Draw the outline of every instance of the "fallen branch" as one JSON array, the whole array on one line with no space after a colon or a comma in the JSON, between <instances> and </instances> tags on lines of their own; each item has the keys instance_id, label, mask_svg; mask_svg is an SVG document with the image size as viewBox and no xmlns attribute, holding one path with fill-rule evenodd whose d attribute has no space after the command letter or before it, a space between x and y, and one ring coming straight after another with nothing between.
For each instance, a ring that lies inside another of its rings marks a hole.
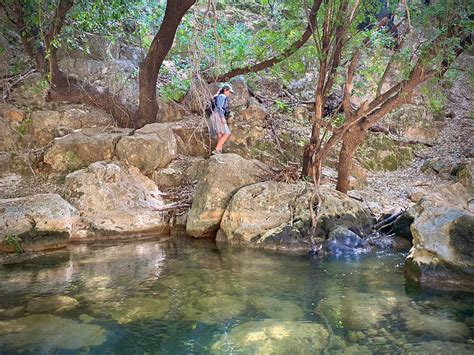
<instances>
[{"instance_id":1,"label":"fallen branch","mask_svg":"<svg viewBox=\"0 0 474 355\"><path fill-rule=\"evenodd\" d=\"M399 212L389 216L390 217L385 218L381 221L374 225L373 228L374 230L379 231L382 229L387 227L393 224L404 214L407 209L406 207Z\"/></svg>"}]
</instances>

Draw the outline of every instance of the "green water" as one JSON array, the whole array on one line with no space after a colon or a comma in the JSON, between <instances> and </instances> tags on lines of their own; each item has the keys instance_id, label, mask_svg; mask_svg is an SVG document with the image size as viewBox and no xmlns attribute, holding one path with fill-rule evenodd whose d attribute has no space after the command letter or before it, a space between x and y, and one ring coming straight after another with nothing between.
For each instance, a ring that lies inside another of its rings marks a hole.
<instances>
[{"instance_id":1,"label":"green water","mask_svg":"<svg viewBox=\"0 0 474 355\"><path fill-rule=\"evenodd\" d=\"M193 353L239 354L396 353L474 353L474 294L421 291L406 285L403 275L404 254L374 254L362 257L318 260L307 256L291 256L250 250L218 248L210 241L193 241L186 238L93 246L76 246L14 265L0 266L0 353L140 353L188 354Z\"/></svg>"}]
</instances>

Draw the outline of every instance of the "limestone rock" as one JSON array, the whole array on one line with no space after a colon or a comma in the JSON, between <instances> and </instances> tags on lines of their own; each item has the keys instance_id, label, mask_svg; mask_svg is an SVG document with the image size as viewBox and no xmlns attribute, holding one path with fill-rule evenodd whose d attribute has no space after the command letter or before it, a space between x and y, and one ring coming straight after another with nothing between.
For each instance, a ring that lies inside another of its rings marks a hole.
<instances>
[{"instance_id":1,"label":"limestone rock","mask_svg":"<svg viewBox=\"0 0 474 355\"><path fill-rule=\"evenodd\" d=\"M177 155L177 146L175 137L172 130L164 124L157 123L147 125L136 131L133 135L121 138L116 147L116 153L118 158L138 168L146 174L150 174L158 168L166 167Z\"/></svg>"},{"instance_id":2,"label":"limestone rock","mask_svg":"<svg viewBox=\"0 0 474 355\"><path fill-rule=\"evenodd\" d=\"M194 195L192 207L188 216L186 229L187 233L195 237L203 237L213 233L218 229L221 218L229 201L234 193L241 187L255 183L268 173L267 167L260 162L247 160L235 154L220 154L209 159L209 163L198 184Z\"/></svg>"},{"instance_id":3,"label":"limestone rock","mask_svg":"<svg viewBox=\"0 0 474 355\"><path fill-rule=\"evenodd\" d=\"M315 323L288 321L270 320L259 321L244 323L232 329L230 333L225 335L211 347L212 354L227 354L236 349L244 353L253 354L310 354L319 353L326 349L329 337L329 333L322 325Z\"/></svg>"},{"instance_id":4,"label":"limestone rock","mask_svg":"<svg viewBox=\"0 0 474 355\"><path fill-rule=\"evenodd\" d=\"M160 233L167 233L169 228L166 217L158 209L164 205L160 192L153 181L142 175L136 167L127 167L120 163L95 162L87 168L72 173L66 176L65 185L65 198L80 210L84 227L72 235L73 239L98 239L108 236L116 236L134 234L138 237L143 234Z\"/></svg>"},{"instance_id":5,"label":"limestone rock","mask_svg":"<svg viewBox=\"0 0 474 355\"><path fill-rule=\"evenodd\" d=\"M0 200L0 240L2 241L0 245L0 250L5 251L14 252L16 248L20 247L24 251L36 251L61 248L67 244L74 225L79 220L79 214L77 210L57 194L40 194L27 197Z\"/></svg>"},{"instance_id":6,"label":"limestone rock","mask_svg":"<svg viewBox=\"0 0 474 355\"><path fill-rule=\"evenodd\" d=\"M267 249L285 250L295 252L306 252L311 250L311 243L308 232L311 226L311 214L309 208L309 204L314 192L313 185L303 182L299 182L292 184L270 181L254 184L240 189L232 198L222 218L217 240L223 242ZM362 205L345 195L330 188L320 187L319 194L322 200L322 206L316 234L318 238L325 239L336 226L343 226L352 230L360 230L370 223L370 215Z\"/></svg>"},{"instance_id":7,"label":"limestone rock","mask_svg":"<svg viewBox=\"0 0 474 355\"><path fill-rule=\"evenodd\" d=\"M357 161L366 169L376 171L380 170L393 171L406 166L413 160L414 156L411 147L401 142L395 140L388 136L381 134L371 133L357 151L356 156Z\"/></svg>"},{"instance_id":8,"label":"limestone rock","mask_svg":"<svg viewBox=\"0 0 474 355\"><path fill-rule=\"evenodd\" d=\"M177 159L173 161L165 168L157 170L153 172L152 178L158 186L167 188L172 187L176 187L193 181L198 179L201 173L206 168L206 162L203 158L187 157L185 158Z\"/></svg>"},{"instance_id":9,"label":"limestone rock","mask_svg":"<svg viewBox=\"0 0 474 355\"><path fill-rule=\"evenodd\" d=\"M15 145L15 143L14 136L9 123L6 118L0 117L0 151L8 151L13 149Z\"/></svg>"},{"instance_id":10,"label":"limestone rock","mask_svg":"<svg viewBox=\"0 0 474 355\"><path fill-rule=\"evenodd\" d=\"M0 115L2 116L10 122L14 122L19 123L24 120L25 116L25 115L24 111L15 107L11 105L5 104L0 104Z\"/></svg>"},{"instance_id":11,"label":"limestone rock","mask_svg":"<svg viewBox=\"0 0 474 355\"><path fill-rule=\"evenodd\" d=\"M158 100L159 104L159 109L157 115L157 122L174 122L182 120L185 115L186 115L186 111L183 106L174 102L165 102L161 100Z\"/></svg>"},{"instance_id":12,"label":"limestone rock","mask_svg":"<svg viewBox=\"0 0 474 355\"><path fill-rule=\"evenodd\" d=\"M456 175L456 176L458 180L468 191L471 195L474 195L474 159L472 158L471 158L461 163L457 170Z\"/></svg>"},{"instance_id":13,"label":"limestone rock","mask_svg":"<svg viewBox=\"0 0 474 355\"><path fill-rule=\"evenodd\" d=\"M188 115L182 121L166 123L166 126L173 130L176 140L178 153L183 155L196 156L207 156L211 150L209 133L206 121L201 117Z\"/></svg>"},{"instance_id":14,"label":"limestone rock","mask_svg":"<svg viewBox=\"0 0 474 355\"><path fill-rule=\"evenodd\" d=\"M389 121L394 123L390 126L394 127L398 133L407 139L429 143L433 144L438 137L444 125L444 122L440 120L436 120L429 109L421 105L404 105L403 107L389 115Z\"/></svg>"},{"instance_id":15,"label":"limestone rock","mask_svg":"<svg viewBox=\"0 0 474 355\"><path fill-rule=\"evenodd\" d=\"M113 128L108 129L98 128L86 128L72 133L60 138L55 139L53 145L46 153L44 157L44 162L50 165L54 171L61 172L67 172L83 168L96 161L111 160L114 155L116 145L120 138L128 135L132 130Z\"/></svg>"},{"instance_id":16,"label":"limestone rock","mask_svg":"<svg viewBox=\"0 0 474 355\"><path fill-rule=\"evenodd\" d=\"M103 110L96 108L91 107L87 107L80 105L68 105L62 113L62 125L72 128L106 127L114 126L114 121L112 117Z\"/></svg>"},{"instance_id":17,"label":"limestone rock","mask_svg":"<svg viewBox=\"0 0 474 355\"><path fill-rule=\"evenodd\" d=\"M472 289L474 285L474 242L472 238L474 229L474 214L469 211L467 190L458 182L425 197L417 206L417 212L414 223L410 226L413 237L413 246L406 260L405 267L405 273L406 277L416 282L434 287L458 289Z\"/></svg>"},{"instance_id":18,"label":"limestone rock","mask_svg":"<svg viewBox=\"0 0 474 355\"><path fill-rule=\"evenodd\" d=\"M61 114L57 111L33 111L30 116L31 122L30 129L32 140L36 145L40 146L44 146L48 144L54 140L56 127L61 124ZM79 128L78 126L73 128Z\"/></svg>"},{"instance_id":19,"label":"limestone rock","mask_svg":"<svg viewBox=\"0 0 474 355\"><path fill-rule=\"evenodd\" d=\"M241 110L236 114L237 118L237 120L242 121L246 121L256 123L263 124L266 117L268 113L267 112L265 108L257 103L251 103L249 106Z\"/></svg>"}]
</instances>

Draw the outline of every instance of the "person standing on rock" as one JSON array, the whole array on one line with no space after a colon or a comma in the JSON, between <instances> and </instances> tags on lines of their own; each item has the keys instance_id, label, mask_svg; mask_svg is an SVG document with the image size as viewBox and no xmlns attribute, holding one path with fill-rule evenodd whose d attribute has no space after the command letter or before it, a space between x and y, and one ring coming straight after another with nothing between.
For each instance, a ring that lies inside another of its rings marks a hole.
<instances>
[{"instance_id":1,"label":"person standing on rock","mask_svg":"<svg viewBox=\"0 0 474 355\"><path fill-rule=\"evenodd\" d=\"M228 98L235 92L229 84L225 84L218 92L213 98L215 104L210 117L211 133L212 131L213 136L217 136L217 141L215 149L212 152L212 154L221 154L222 152L223 146L230 136L231 132L227 124L227 118L229 114L229 103Z\"/></svg>"}]
</instances>

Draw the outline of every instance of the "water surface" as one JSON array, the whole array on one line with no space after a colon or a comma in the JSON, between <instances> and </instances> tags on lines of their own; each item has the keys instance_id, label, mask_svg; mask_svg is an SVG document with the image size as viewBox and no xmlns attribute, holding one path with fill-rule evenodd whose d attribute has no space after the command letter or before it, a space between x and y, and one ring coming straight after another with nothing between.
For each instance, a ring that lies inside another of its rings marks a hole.
<instances>
[{"instance_id":1,"label":"water surface","mask_svg":"<svg viewBox=\"0 0 474 355\"><path fill-rule=\"evenodd\" d=\"M404 253L383 253L354 258L320 259L233 248L217 248L213 242L178 238L164 241L159 240L91 246L81 245L13 265L0 266L0 353L143 353L187 354L192 353L241 354L390 353L440 353L449 351L474 354L474 294L424 291L406 285L403 275Z\"/></svg>"}]
</instances>

